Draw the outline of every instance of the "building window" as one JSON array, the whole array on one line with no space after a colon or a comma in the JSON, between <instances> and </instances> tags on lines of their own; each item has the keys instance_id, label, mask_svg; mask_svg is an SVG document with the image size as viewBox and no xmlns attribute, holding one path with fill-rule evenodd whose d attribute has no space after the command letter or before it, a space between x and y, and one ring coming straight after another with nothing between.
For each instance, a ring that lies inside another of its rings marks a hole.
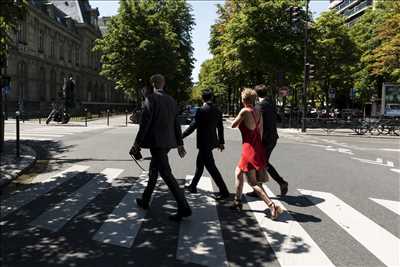
<instances>
[{"instance_id":1,"label":"building window","mask_svg":"<svg viewBox=\"0 0 400 267\"><path fill-rule=\"evenodd\" d=\"M59 55L60 60L64 60L64 40L62 39L60 39Z\"/></svg>"},{"instance_id":2,"label":"building window","mask_svg":"<svg viewBox=\"0 0 400 267\"><path fill-rule=\"evenodd\" d=\"M73 51L73 47L72 44L70 44L68 50L68 62L72 62Z\"/></svg>"},{"instance_id":3,"label":"building window","mask_svg":"<svg viewBox=\"0 0 400 267\"><path fill-rule=\"evenodd\" d=\"M44 49L44 30L42 29L40 29L39 34L39 47L38 51L42 53L43 53Z\"/></svg>"},{"instance_id":4,"label":"building window","mask_svg":"<svg viewBox=\"0 0 400 267\"><path fill-rule=\"evenodd\" d=\"M78 44L75 48L75 62L76 66L79 66L80 62L80 50Z\"/></svg>"},{"instance_id":5,"label":"building window","mask_svg":"<svg viewBox=\"0 0 400 267\"><path fill-rule=\"evenodd\" d=\"M20 43L26 43L26 27L26 23L25 21L21 21L17 26L17 41Z\"/></svg>"},{"instance_id":6,"label":"building window","mask_svg":"<svg viewBox=\"0 0 400 267\"><path fill-rule=\"evenodd\" d=\"M50 45L50 49L51 57L54 57L55 55L55 42L54 38L51 38Z\"/></svg>"}]
</instances>

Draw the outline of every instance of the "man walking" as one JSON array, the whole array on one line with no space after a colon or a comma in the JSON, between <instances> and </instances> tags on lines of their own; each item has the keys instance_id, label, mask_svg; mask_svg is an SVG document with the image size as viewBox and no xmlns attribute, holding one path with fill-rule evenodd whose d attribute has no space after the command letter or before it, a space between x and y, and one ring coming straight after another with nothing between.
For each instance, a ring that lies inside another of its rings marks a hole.
<instances>
[{"instance_id":1,"label":"man walking","mask_svg":"<svg viewBox=\"0 0 400 267\"><path fill-rule=\"evenodd\" d=\"M271 154L277 143L278 138L279 138L276 125L277 119L277 115L275 107L271 102L267 100L268 88L264 85L257 85L255 88L259 98L259 102L255 107L262 112L263 120L263 143L265 147L267 163L267 170L271 177L279 184L280 188L280 195L285 196L288 191L288 184L279 174L273 166L270 161ZM251 192L247 194L254 197L259 197L255 192Z\"/></svg>"},{"instance_id":2,"label":"man walking","mask_svg":"<svg viewBox=\"0 0 400 267\"><path fill-rule=\"evenodd\" d=\"M134 155L142 148L149 148L152 158L150 163L148 183L141 198L136 199L137 205L144 209L147 209L153 192L155 188L159 172L162 178L175 198L178 208L176 214L170 216L170 220L179 221L184 217L190 216L192 212L184 195L184 191L180 188L175 178L172 174L168 158L168 152L173 148L178 148L178 152L181 157L185 156L186 152L183 145L182 135L180 126L177 121L178 109L176 101L163 90L165 85L165 78L159 74L151 76L151 83L154 88L154 93L150 94L146 97L140 127L135 142L130 151L130 154Z\"/></svg>"},{"instance_id":3,"label":"man walking","mask_svg":"<svg viewBox=\"0 0 400 267\"><path fill-rule=\"evenodd\" d=\"M207 90L203 92L202 97L204 102L203 106L199 109L195 115L195 118L189 127L183 132L183 138L187 137L197 129L197 147L199 151L197 157L195 174L190 185L185 187L192 193L197 193L197 185L203 173L205 166L218 187L220 192L219 199L223 199L228 198L230 194L224 181L219 171L216 166L212 150L215 148L219 148L222 152L224 149L224 131L223 127L222 114L218 108L212 103L213 93ZM217 134L217 129L218 131L218 137Z\"/></svg>"}]
</instances>

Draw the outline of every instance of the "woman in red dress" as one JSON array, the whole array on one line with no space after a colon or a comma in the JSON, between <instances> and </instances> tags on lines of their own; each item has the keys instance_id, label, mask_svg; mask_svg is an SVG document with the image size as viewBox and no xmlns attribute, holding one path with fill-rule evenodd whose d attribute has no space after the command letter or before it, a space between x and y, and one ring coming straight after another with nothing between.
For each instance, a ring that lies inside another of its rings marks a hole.
<instances>
[{"instance_id":1,"label":"woman in red dress","mask_svg":"<svg viewBox=\"0 0 400 267\"><path fill-rule=\"evenodd\" d=\"M267 204L271 211L271 218L276 219L282 212L282 208L274 204L263 189L263 188L258 185L257 177L268 175L265 170L266 162L264 147L262 143L262 137L263 125L262 114L258 110L254 109L255 102L257 95L255 91L251 89L245 89L241 94L244 107L237 116L232 124L232 128L239 127L242 135L243 144L242 145L242 155L235 171L236 181L236 194L232 208L237 209L242 209L241 197L243 189L244 179L245 175L248 183L264 202Z\"/></svg>"}]
</instances>

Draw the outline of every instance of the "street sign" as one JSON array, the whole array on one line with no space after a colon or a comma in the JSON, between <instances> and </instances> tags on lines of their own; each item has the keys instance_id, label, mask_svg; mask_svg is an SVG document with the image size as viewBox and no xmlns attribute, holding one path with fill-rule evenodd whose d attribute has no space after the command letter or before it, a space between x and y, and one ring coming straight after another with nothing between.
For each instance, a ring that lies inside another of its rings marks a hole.
<instances>
[{"instance_id":1,"label":"street sign","mask_svg":"<svg viewBox=\"0 0 400 267\"><path fill-rule=\"evenodd\" d=\"M334 97L335 99L336 91L335 89L329 89L329 98L333 99Z\"/></svg>"}]
</instances>

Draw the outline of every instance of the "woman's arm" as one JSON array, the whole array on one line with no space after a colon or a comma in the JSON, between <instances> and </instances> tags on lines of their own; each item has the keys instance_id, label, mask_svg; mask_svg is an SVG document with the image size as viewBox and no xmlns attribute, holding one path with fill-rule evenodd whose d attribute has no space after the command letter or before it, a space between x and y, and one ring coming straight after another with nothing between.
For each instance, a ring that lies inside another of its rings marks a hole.
<instances>
[{"instance_id":1,"label":"woman's arm","mask_svg":"<svg viewBox=\"0 0 400 267\"><path fill-rule=\"evenodd\" d=\"M231 126L233 128L234 128L238 127L243 120L244 118L245 109L242 109L237 116L233 122Z\"/></svg>"},{"instance_id":2,"label":"woman's arm","mask_svg":"<svg viewBox=\"0 0 400 267\"><path fill-rule=\"evenodd\" d=\"M260 122L259 126L260 130L260 135L263 140L264 127L263 126L263 117L261 112L260 115Z\"/></svg>"}]
</instances>

